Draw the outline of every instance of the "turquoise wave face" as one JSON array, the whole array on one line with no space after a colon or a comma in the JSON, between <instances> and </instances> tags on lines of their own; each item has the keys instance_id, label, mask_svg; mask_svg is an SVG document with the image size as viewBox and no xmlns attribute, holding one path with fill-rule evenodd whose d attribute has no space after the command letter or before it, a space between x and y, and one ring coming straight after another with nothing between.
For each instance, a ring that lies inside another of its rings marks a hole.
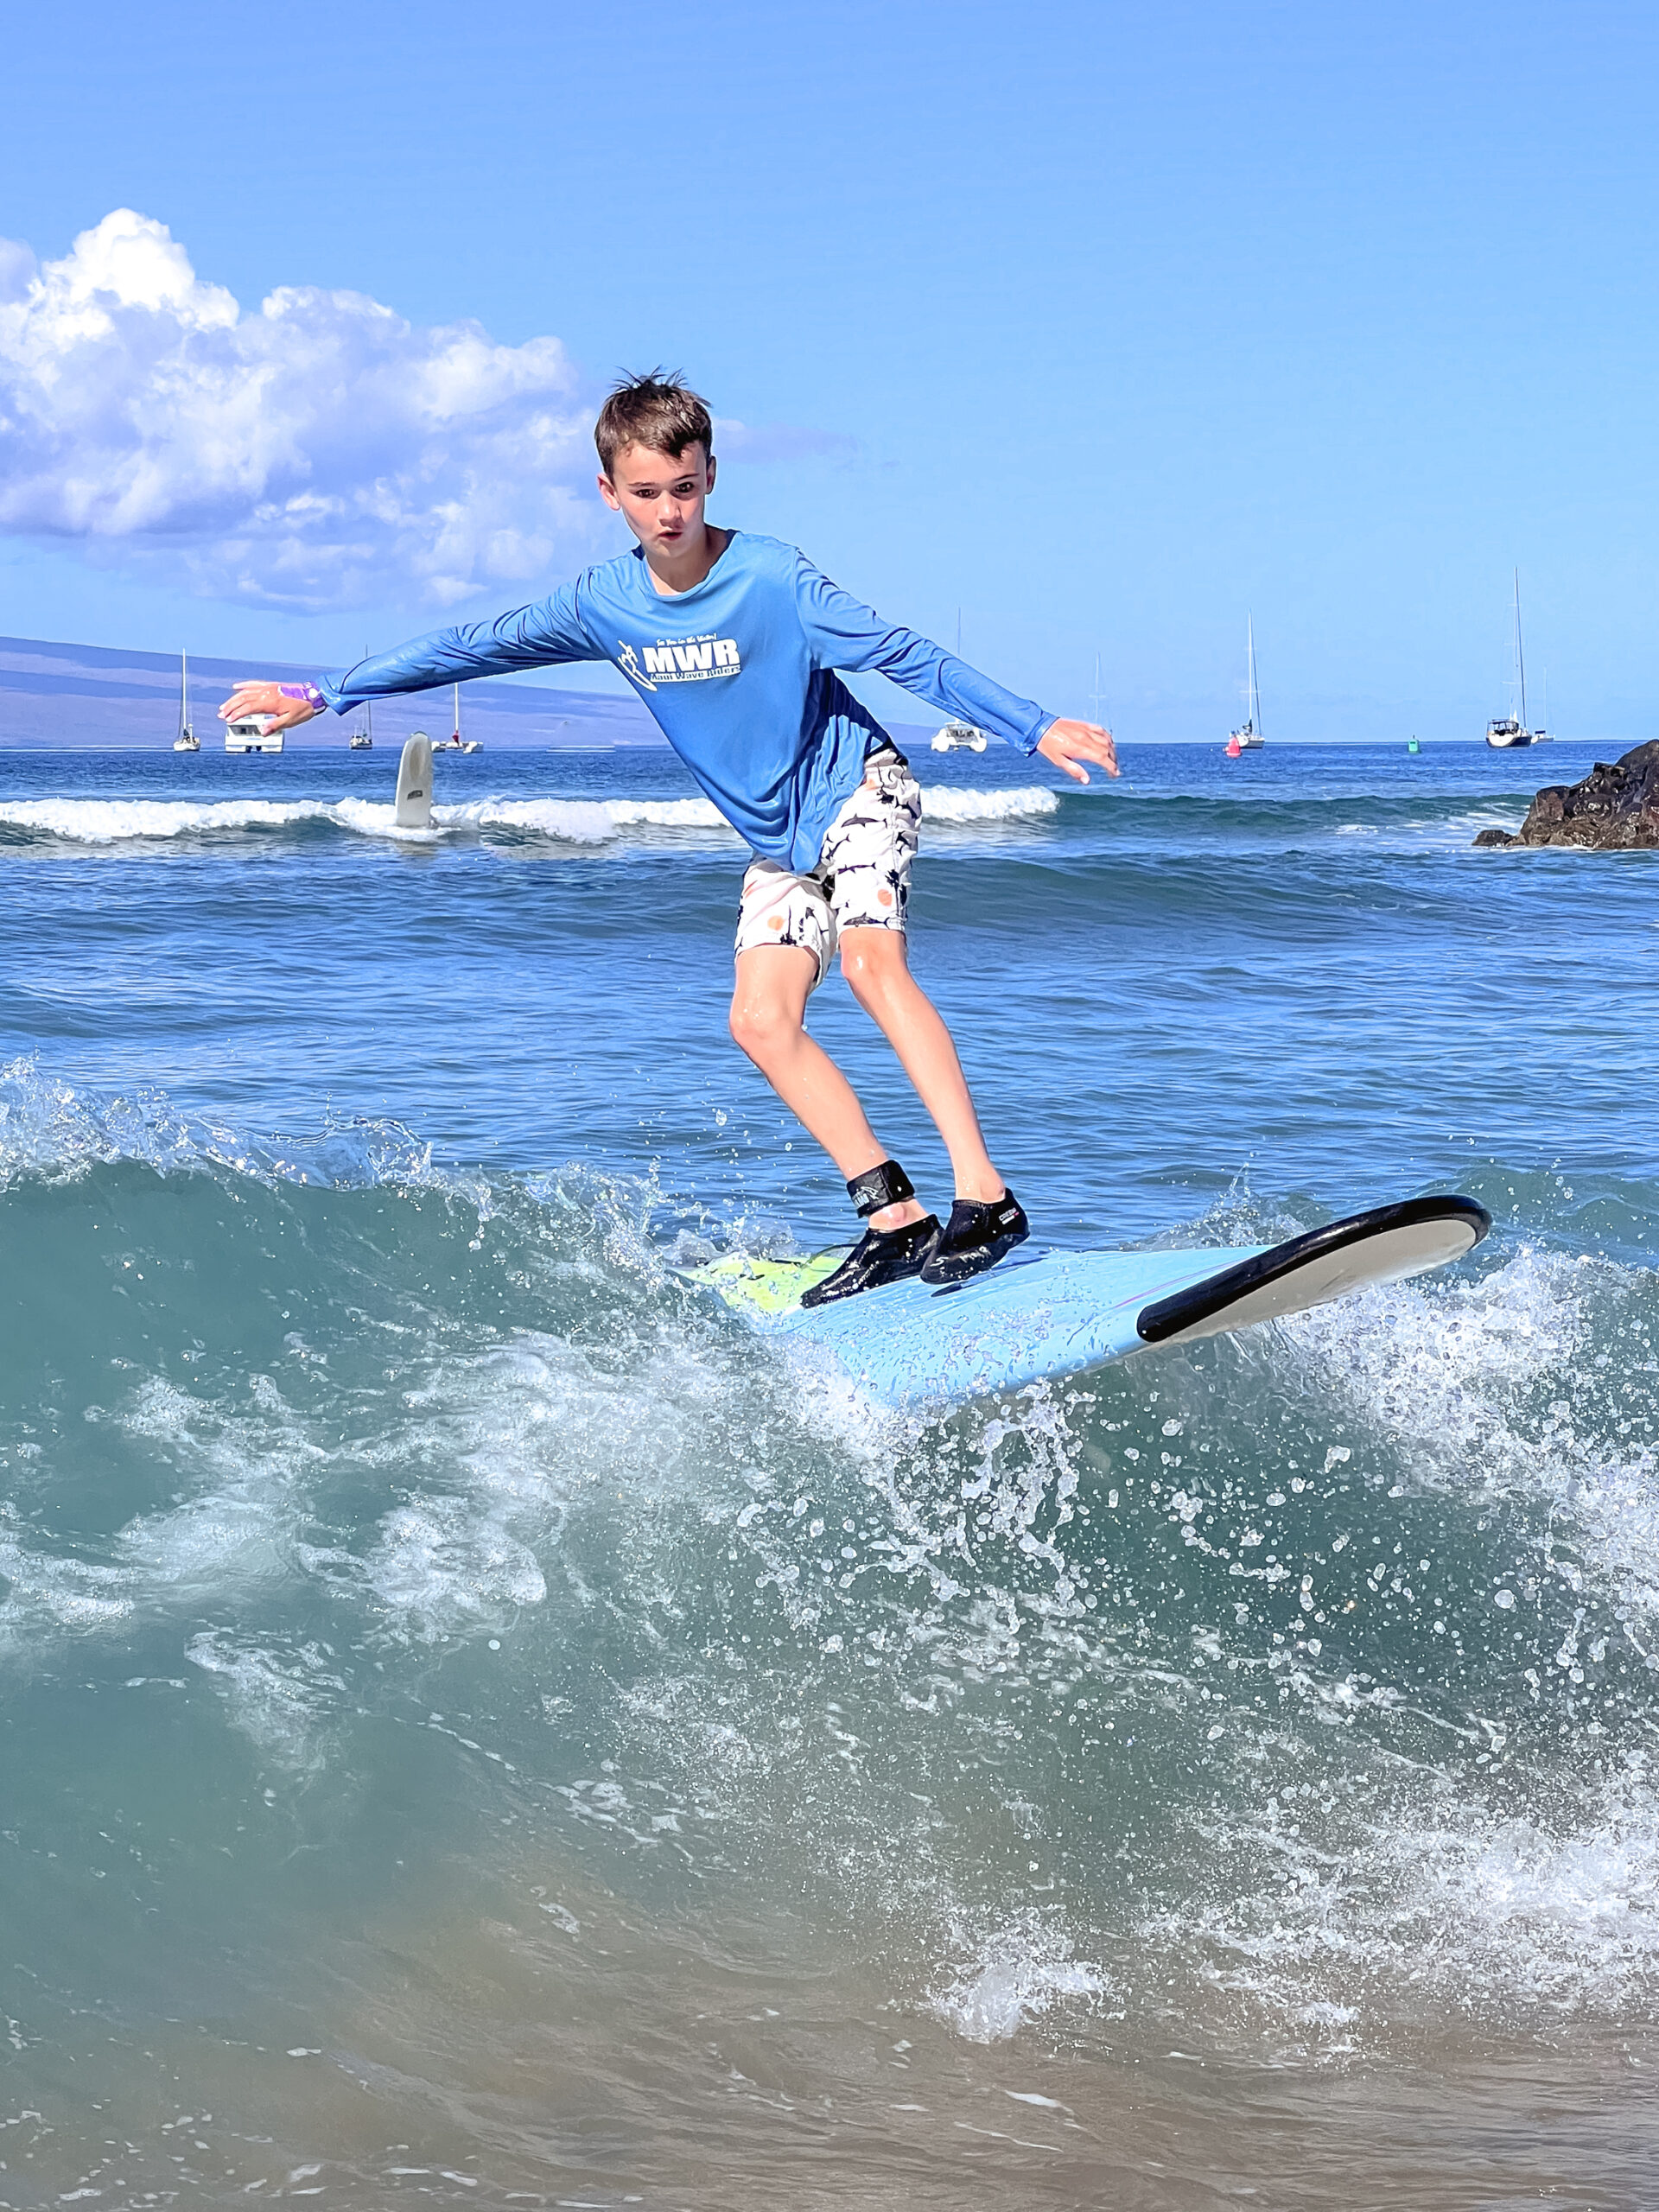
<instances>
[{"instance_id":1,"label":"turquoise wave face","mask_svg":"<svg viewBox=\"0 0 1659 2212\"><path fill-rule=\"evenodd\" d=\"M333 2130L343 2071L403 2126L478 2164L480 2119L436 2110L454 2037L488 2076L555 2022L593 2015L589 2064L626 2074L633 2036L666 2032L708 1952L757 1944L764 1976L892 2008L895 2044L1043 2035L1077 2055L1174 2039L1217 2058L1295 2063L1408 2051L1423 2035L1547 2036L1564 2015L1611 2031L1651 1998L1659 1962L1659 1827L1651 1784L1656 1293L1649 1273L1512 1238L1463 1273L925 1424L876 1416L686 1287L668 1265L692 1240L658 1190L625 1178L446 1175L397 1128L370 1126L263 1151L149 1105L112 1112L22 1070L9 1081L0 1362L6 1505L0 1528L15 2075L42 2111L66 2063L126 2113L130 2170L164 2177L169 2142L134 2110L210 2048L212 2155L241 2186ZM517 2161L531 2158L539 2090L489 2091Z\"/></svg>"},{"instance_id":2,"label":"turquoise wave face","mask_svg":"<svg viewBox=\"0 0 1659 2212\"><path fill-rule=\"evenodd\" d=\"M734 855L703 827L663 823L558 855L543 833L472 831L416 851L324 821L67 850L29 829L1 855L16 944L0 1085L0 2012L10 2024L0 2199L139 2204L323 2190L333 2201L760 2202L799 2192L1091 2202L1182 2159L1277 2202L1434 2201L1448 2174L1518 2190L1549 2175L1503 2131L1539 2085L1593 2115L1548 2154L1606 2201L1640 2202L1655 2145L1645 2106L1600 2098L1641 2056L1659 1992L1659 1812L1654 1795L1659 1160L1637 1103L1655 1001L1643 864L1473 855L1433 833L1249 851L1176 761L1144 803L1189 826L1137 854L1113 792L940 828L918 875L916 960L955 1020L1001 1156L1045 1235L1081 1243L1262 1241L1414 1188L1462 1186L1494 1211L1494 1237L1446 1276L926 1422L882 1416L691 1289L676 1267L721 1247L809 1249L844 1231L840 1193L722 1042ZM603 762L566 783L537 763L499 776L504 804L676 803L667 775ZM941 1167L914 1110L828 991L813 1020L857 1070L918 1182ZM1352 762L1273 768L1262 804L1370 813ZM204 793L92 762L22 798L198 804ZM948 780L979 796L1036 787L992 756ZM289 793L338 807L344 767Z\"/></svg>"}]
</instances>

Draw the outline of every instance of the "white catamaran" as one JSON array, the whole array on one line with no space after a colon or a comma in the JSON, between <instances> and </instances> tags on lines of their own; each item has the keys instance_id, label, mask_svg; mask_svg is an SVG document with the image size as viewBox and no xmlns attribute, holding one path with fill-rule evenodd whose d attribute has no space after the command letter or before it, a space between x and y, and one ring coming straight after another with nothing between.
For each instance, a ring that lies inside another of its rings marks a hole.
<instances>
[{"instance_id":1,"label":"white catamaran","mask_svg":"<svg viewBox=\"0 0 1659 2212\"><path fill-rule=\"evenodd\" d=\"M188 656L181 653L180 715L180 729L172 747L175 753L194 753L200 752L200 744L190 723L188 687Z\"/></svg>"},{"instance_id":2,"label":"white catamaran","mask_svg":"<svg viewBox=\"0 0 1659 2212\"><path fill-rule=\"evenodd\" d=\"M1230 734L1226 751L1233 756L1246 750L1262 748L1265 741L1261 728L1261 713L1253 634L1253 617L1247 617L1247 718L1243 725Z\"/></svg>"},{"instance_id":3,"label":"white catamaran","mask_svg":"<svg viewBox=\"0 0 1659 2212\"><path fill-rule=\"evenodd\" d=\"M1488 722L1485 741L1488 747L1503 749L1525 747L1549 741L1546 729L1531 730L1527 725L1526 685L1522 645L1517 568L1514 581L1514 631L1515 679L1519 710Z\"/></svg>"}]
</instances>

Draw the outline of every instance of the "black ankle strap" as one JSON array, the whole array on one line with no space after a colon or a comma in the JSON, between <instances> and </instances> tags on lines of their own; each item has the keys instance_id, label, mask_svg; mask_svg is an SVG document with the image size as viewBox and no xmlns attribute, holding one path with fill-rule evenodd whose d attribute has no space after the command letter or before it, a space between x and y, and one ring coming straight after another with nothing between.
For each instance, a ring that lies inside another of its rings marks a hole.
<instances>
[{"instance_id":1,"label":"black ankle strap","mask_svg":"<svg viewBox=\"0 0 1659 2212\"><path fill-rule=\"evenodd\" d=\"M914 1198L914 1187L900 1165L891 1158L848 1182L847 1189L861 1219L889 1206Z\"/></svg>"}]
</instances>

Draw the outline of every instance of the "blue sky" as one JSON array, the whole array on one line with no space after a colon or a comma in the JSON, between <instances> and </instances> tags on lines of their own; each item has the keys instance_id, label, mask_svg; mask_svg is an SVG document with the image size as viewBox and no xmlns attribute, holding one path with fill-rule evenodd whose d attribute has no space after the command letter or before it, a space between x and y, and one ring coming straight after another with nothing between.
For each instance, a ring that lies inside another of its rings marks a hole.
<instances>
[{"instance_id":1,"label":"blue sky","mask_svg":"<svg viewBox=\"0 0 1659 2212\"><path fill-rule=\"evenodd\" d=\"M1239 707L1245 613L1254 613L1270 736L1473 736L1507 701L1510 571L1521 569L1530 666L1563 733L1633 739L1659 733L1656 595L1656 11L1628 6L1070 4L614 7L370 5L120 9L70 3L8 25L0 233L13 240L11 373L40 418L0 435L0 631L334 664L441 621L514 604L620 540L590 499L582 428L611 372L661 360L683 367L732 423L716 515L789 538L881 610L950 642L960 607L967 656L1059 712L1088 709L1098 652L1108 711L1125 737L1221 736ZM54 365L88 258L59 278L57 321L22 325L30 276L121 207L166 227L198 288L175 302L196 361L219 360L233 296L247 340L200 454L135 308L68 414ZM121 378L143 372L157 418L127 451ZM99 478L132 467L144 497L88 523ZM281 326L249 321L276 287L304 295ZM354 517L351 571L331 566L335 512ZM402 505L388 518L365 487L397 476ZM470 320L491 353L437 335Z\"/></svg>"}]
</instances>

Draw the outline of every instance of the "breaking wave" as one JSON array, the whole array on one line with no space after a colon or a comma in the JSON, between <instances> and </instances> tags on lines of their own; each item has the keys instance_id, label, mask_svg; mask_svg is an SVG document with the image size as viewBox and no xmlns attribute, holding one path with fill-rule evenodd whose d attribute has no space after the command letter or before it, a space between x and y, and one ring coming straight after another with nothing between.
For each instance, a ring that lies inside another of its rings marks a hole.
<instances>
[{"instance_id":1,"label":"breaking wave","mask_svg":"<svg viewBox=\"0 0 1659 2212\"><path fill-rule=\"evenodd\" d=\"M701 798L671 799L489 797L452 804L434 804L432 830L398 829L393 804L359 798L178 800L54 798L0 803L0 834L10 831L14 841L94 848L333 830L402 841L429 842L439 836L502 835L591 848L664 832L715 838L734 844L741 842L709 801ZM924 791L924 819L943 829L1040 820L1058 811L1059 795L1042 786L989 791L937 786Z\"/></svg>"},{"instance_id":2,"label":"breaking wave","mask_svg":"<svg viewBox=\"0 0 1659 2212\"><path fill-rule=\"evenodd\" d=\"M579 1835L618 1883L670 1862L783 1913L807 1885L817 1916L905 2006L983 2043L1046 2024L1178 2018L1188 2040L1332 2060L1470 2007L1509 2033L1659 2005L1659 1809L1650 1766L1659 1616L1655 1284L1639 1270L1512 1245L1477 1273L1377 1292L1274 1328L1135 1362L930 1422L849 1418L677 1278L672 1201L621 1179L444 1177L395 1125L256 1141L175 1113L162 1096L103 1101L22 1064L0 1085L0 1230L35 1240L39 1274L11 1278L1 1340L0 1664L50 1702L59 1680L181 1703L197 1749L168 1787L233 1800L247 1776L301 1820L377 1770L383 1732L419 1721L448 1743L428 1786L548 1827L544 1863ZM34 1283L77 1287L71 1335ZM33 1379L50 1358L51 1418Z\"/></svg>"}]
</instances>

